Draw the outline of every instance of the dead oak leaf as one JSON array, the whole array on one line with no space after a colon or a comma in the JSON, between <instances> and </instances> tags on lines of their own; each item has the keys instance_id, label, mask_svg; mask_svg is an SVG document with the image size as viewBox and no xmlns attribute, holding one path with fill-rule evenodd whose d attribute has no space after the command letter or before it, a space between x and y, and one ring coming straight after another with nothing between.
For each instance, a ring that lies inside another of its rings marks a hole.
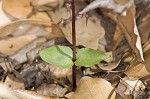
<instances>
[{"instance_id":1,"label":"dead oak leaf","mask_svg":"<svg viewBox=\"0 0 150 99\"><path fill-rule=\"evenodd\" d=\"M27 35L18 37L10 38L9 38L5 40L6 39L0 40L0 46L1 44L0 51L0 52L6 55L11 55L15 53L25 46L30 43L38 37L35 35Z\"/></svg>"},{"instance_id":2,"label":"dead oak leaf","mask_svg":"<svg viewBox=\"0 0 150 99\"><path fill-rule=\"evenodd\" d=\"M116 17L116 21L121 28L128 42L134 53L135 53L138 60L139 61L144 61L143 54L143 52L141 44L141 39L136 25L135 18L135 8L134 3L129 9L127 12L127 15L125 16L121 15L117 15Z\"/></svg>"},{"instance_id":3,"label":"dead oak leaf","mask_svg":"<svg viewBox=\"0 0 150 99\"><path fill-rule=\"evenodd\" d=\"M82 45L89 48L97 49L98 47L98 43L99 39L103 38L104 36L104 32L105 34L104 28L101 26L99 25L101 24L99 19L97 17L93 16L88 18L90 19L89 20L87 24L86 23L86 18L81 18L77 20L76 21L76 37L77 45ZM54 23L58 23L59 22L61 18L67 19L68 18L67 16L67 12L65 8L62 8L54 12L51 12L49 13L51 17L54 22ZM70 21L69 23L63 24L61 24L59 28L61 29L67 40L71 43L72 43L72 36L71 34L72 30L72 26Z\"/></svg>"},{"instance_id":4,"label":"dead oak leaf","mask_svg":"<svg viewBox=\"0 0 150 99\"><path fill-rule=\"evenodd\" d=\"M137 63L136 61L131 62L130 64L131 64L129 68L125 71L125 74L129 77L133 77L137 79L150 75L150 66L149 68L150 60L150 50L148 50L148 51L144 53L144 55L145 61L141 63Z\"/></svg>"},{"instance_id":5,"label":"dead oak leaf","mask_svg":"<svg viewBox=\"0 0 150 99\"><path fill-rule=\"evenodd\" d=\"M108 98L110 94L113 89L113 88L109 82L101 78L93 78L85 76L86 77L81 78L81 79L78 86L76 91L75 92L69 99L108 99ZM115 94L114 92L111 96L111 99L115 99Z\"/></svg>"},{"instance_id":6,"label":"dead oak leaf","mask_svg":"<svg viewBox=\"0 0 150 99\"><path fill-rule=\"evenodd\" d=\"M55 7L59 5L60 6L62 6L64 4L64 0L31 0L32 5L35 6L39 6L49 4L47 5L54 6Z\"/></svg>"},{"instance_id":7,"label":"dead oak leaf","mask_svg":"<svg viewBox=\"0 0 150 99\"><path fill-rule=\"evenodd\" d=\"M21 19L27 18L27 17L32 11L32 6L30 4L30 0L3 0L2 6L5 12L16 18Z\"/></svg>"},{"instance_id":8,"label":"dead oak leaf","mask_svg":"<svg viewBox=\"0 0 150 99\"><path fill-rule=\"evenodd\" d=\"M17 20L7 24L8 25L5 25L1 27L0 28L0 37L2 37L6 36L10 34L14 31L17 30L20 25L25 24L30 24L44 26L51 26L51 23L49 21L45 21L40 19L20 19L22 20Z\"/></svg>"}]
</instances>

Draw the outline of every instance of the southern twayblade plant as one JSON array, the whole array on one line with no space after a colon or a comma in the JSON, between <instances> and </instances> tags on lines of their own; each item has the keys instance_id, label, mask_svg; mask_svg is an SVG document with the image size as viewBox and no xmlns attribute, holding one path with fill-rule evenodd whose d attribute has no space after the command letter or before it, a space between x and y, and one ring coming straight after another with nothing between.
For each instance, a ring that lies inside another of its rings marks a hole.
<instances>
[{"instance_id":1,"label":"southern twayblade plant","mask_svg":"<svg viewBox=\"0 0 150 99\"><path fill-rule=\"evenodd\" d=\"M76 35L75 22L76 18L75 11L75 5L74 0L71 1L72 15L72 49L69 47L65 46L55 45L51 47L47 48L44 49L39 52L40 57L46 62L53 65L57 66L61 68L72 68L72 73L73 91L76 87L76 66L81 66L90 67L98 63L102 60L108 58L108 56L106 54L102 53L97 50L96 50L89 48L83 48L76 51Z\"/></svg>"},{"instance_id":2,"label":"southern twayblade plant","mask_svg":"<svg viewBox=\"0 0 150 99\"><path fill-rule=\"evenodd\" d=\"M100 61L105 59L109 57L105 54L100 52L100 51L89 48L82 48L77 51L76 55L76 59L74 62L72 59L73 54L71 53L73 53L71 48L66 46L56 45L53 46L48 48L46 48L44 49L39 52L40 56L42 59L43 60L48 63L59 67L62 68L70 68L75 64L77 66L91 67L92 66L100 62Z\"/></svg>"}]
</instances>

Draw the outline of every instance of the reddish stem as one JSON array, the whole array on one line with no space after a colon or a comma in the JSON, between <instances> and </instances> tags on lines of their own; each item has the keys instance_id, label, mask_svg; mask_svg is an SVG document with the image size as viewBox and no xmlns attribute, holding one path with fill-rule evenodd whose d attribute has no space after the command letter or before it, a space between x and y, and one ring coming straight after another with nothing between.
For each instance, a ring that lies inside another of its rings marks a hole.
<instances>
[{"instance_id":1,"label":"reddish stem","mask_svg":"<svg viewBox=\"0 0 150 99\"><path fill-rule=\"evenodd\" d=\"M75 4L74 0L72 0L72 38L73 52L73 56L72 60L75 61L76 59L76 32L75 27L76 29L75 24L76 17L75 14ZM72 68L72 78L73 86L73 90L77 89L76 88L76 68L75 64Z\"/></svg>"}]
</instances>

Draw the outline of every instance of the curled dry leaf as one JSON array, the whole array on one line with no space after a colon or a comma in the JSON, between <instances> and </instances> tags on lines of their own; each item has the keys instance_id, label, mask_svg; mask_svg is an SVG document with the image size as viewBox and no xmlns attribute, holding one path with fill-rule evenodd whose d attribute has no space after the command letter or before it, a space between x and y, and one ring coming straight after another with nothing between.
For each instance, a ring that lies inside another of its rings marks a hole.
<instances>
[{"instance_id":1,"label":"curled dry leaf","mask_svg":"<svg viewBox=\"0 0 150 99\"><path fill-rule=\"evenodd\" d=\"M6 85L10 88L13 89L20 89L24 90L25 88L24 83L21 79L17 78L14 76L10 74L6 77L6 79L4 83Z\"/></svg>"},{"instance_id":2,"label":"curled dry leaf","mask_svg":"<svg viewBox=\"0 0 150 99\"><path fill-rule=\"evenodd\" d=\"M81 11L80 10L79 14L83 14L91 10L98 8L98 7L103 8L110 9L117 13L121 13L127 9L131 7L129 6L131 6L133 1L131 0L95 0L91 3Z\"/></svg>"},{"instance_id":3,"label":"curled dry leaf","mask_svg":"<svg viewBox=\"0 0 150 99\"><path fill-rule=\"evenodd\" d=\"M45 96L37 93L33 91L22 90L16 89L17 90L13 90L13 93L17 96L22 99L55 99L53 97Z\"/></svg>"},{"instance_id":4,"label":"curled dry leaf","mask_svg":"<svg viewBox=\"0 0 150 99\"><path fill-rule=\"evenodd\" d=\"M134 53L135 53L138 60L138 61L142 61L144 60L143 55L143 53L141 43L141 39L136 25L135 18L135 9L134 2L127 12L127 15L123 16L124 15L117 15L116 19L117 19L116 21L121 28L128 42Z\"/></svg>"},{"instance_id":5,"label":"curled dry leaf","mask_svg":"<svg viewBox=\"0 0 150 99\"><path fill-rule=\"evenodd\" d=\"M107 64L107 66L105 66L102 64L98 64L99 67L103 70L112 70L116 68L116 66L117 68L120 63L121 59L117 60L116 60Z\"/></svg>"},{"instance_id":6,"label":"curled dry leaf","mask_svg":"<svg viewBox=\"0 0 150 99\"><path fill-rule=\"evenodd\" d=\"M27 17L32 11L32 6L30 4L30 0L3 0L2 5L3 8L5 12L16 18L21 19L27 18Z\"/></svg>"},{"instance_id":7,"label":"curled dry leaf","mask_svg":"<svg viewBox=\"0 0 150 99\"><path fill-rule=\"evenodd\" d=\"M22 48L30 43L36 39L38 37L35 35L27 35L23 36L17 37L5 39L0 40L0 46L1 44L0 51L0 52L6 55L10 55L14 54Z\"/></svg>"},{"instance_id":8,"label":"curled dry leaf","mask_svg":"<svg viewBox=\"0 0 150 99\"><path fill-rule=\"evenodd\" d=\"M113 88L109 82L101 78L93 78L85 76L86 77L81 78L81 79L78 86L76 91L75 92L69 99L101 99L99 98L104 99L108 99L109 96L113 89ZM112 94L110 99L115 99L115 93Z\"/></svg>"},{"instance_id":9,"label":"curled dry leaf","mask_svg":"<svg viewBox=\"0 0 150 99\"><path fill-rule=\"evenodd\" d=\"M86 18L81 18L78 20L76 20L76 31L77 45L82 45L89 48L97 49L98 47L98 40L103 37L105 32L102 26L100 26L100 21L97 17L93 16L94 17L89 17L89 20L86 26ZM54 23L58 23L61 18L64 18L64 20L67 16L67 12L65 8L62 8L54 12L50 12L51 17L54 22ZM71 22L68 23L63 25L62 23L60 27L60 28L69 42L72 43L71 26L72 28L71 23ZM82 26L82 30L81 28Z\"/></svg>"},{"instance_id":10,"label":"curled dry leaf","mask_svg":"<svg viewBox=\"0 0 150 99\"><path fill-rule=\"evenodd\" d=\"M51 26L50 22L45 21L38 19L23 19L21 20L17 20L10 23L4 26L0 27L0 37L2 37L6 36L10 34L14 31L22 24L31 24L38 25L47 26Z\"/></svg>"},{"instance_id":11,"label":"curled dry leaf","mask_svg":"<svg viewBox=\"0 0 150 99\"><path fill-rule=\"evenodd\" d=\"M110 57L104 60L104 61L108 63L100 63L98 64L99 68L101 68L103 70L112 70L118 67L122 59L121 56L113 55L117 53L116 52L107 52L106 54Z\"/></svg>"}]
</instances>

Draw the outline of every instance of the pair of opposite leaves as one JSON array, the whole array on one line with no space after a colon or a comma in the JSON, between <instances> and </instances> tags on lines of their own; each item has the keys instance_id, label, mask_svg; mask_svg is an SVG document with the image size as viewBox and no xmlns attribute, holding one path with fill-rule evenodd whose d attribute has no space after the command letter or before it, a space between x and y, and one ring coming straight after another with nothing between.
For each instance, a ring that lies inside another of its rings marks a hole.
<instances>
[{"instance_id":1,"label":"pair of opposite leaves","mask_svg":"<svg viewBox=\"0 0 150 99\"><path fill-rule=\"evenodd\" d=\"M78 50L76 56L76 60L74 63L72 60L72 49L66 46L54 45L54 46L47 48L44 49L39 52L40 57L46 62L53 65L63 68L70 68L75 64L77 66L83 66L88 67L92 66L97 63L104 59L105 59L109 57L105 54L93 49L89 48L83 48Z\"/></svg>"}]
</instances>

